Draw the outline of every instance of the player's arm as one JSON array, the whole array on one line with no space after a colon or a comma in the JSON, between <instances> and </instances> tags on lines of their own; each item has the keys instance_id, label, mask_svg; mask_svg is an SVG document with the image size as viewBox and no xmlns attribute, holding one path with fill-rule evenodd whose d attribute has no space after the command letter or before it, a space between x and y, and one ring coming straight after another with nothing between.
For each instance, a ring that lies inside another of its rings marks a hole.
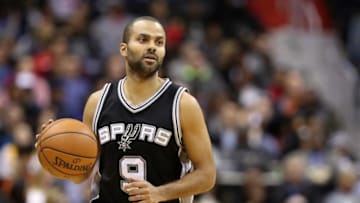
<instances>
[{"instance_id":1,"label":"player's arm","mask_svg":"<svg viewBox=\"0 0 360 203\"><path fill-rule=\"evenodd\" d=\"M185 197L205 192L209 190L214 186L216 177L216 170L211 147L211 144L207 129L201 109L198 103L194 97L187 93L184 93L180 102L180 119L182 130L183 138L182 140L189 158L192 162L194 166L194 170L180 179L170 183L156 187L154 187L143 181L136 182L134 179L132 183L125 187L125 189L129 189L129 201L148 200L146 197L150 196L149 198L155 202L165 201L179 198L180 197ZM144 190L143 188L149 188Z\"/></svg>"},{"instance_id":2,"label":"player's arm","mask_svg":"<svg viewBox=\"0 0 360 203\"><path fill-rule=\"evenodd\" d=\"M194 170L179 180L171 184L165 185L158 188L160 193L164 196L166 200L174 199L174 198L190 196L194 194L198 194L209 190L215 185L216 169L212 151L210 139L201 108L195 98L186 92L182 96L180 102L180 119L183 137L182 140L189 158L192 162L194 166Z\"/></svg>"},{"instance_id":3,"label":"player's arm","mask_svg":"<svg viewBox=\"0 0 360 203\"><path fill-rule=\"evenodd\" d=\"M98 101L101 95L101 91L97 91L93 93L92 93L89 97L84 108L83 115L83 123L85 123L91 130L92 128L92 126L93 116L95 112ZM72 180L72 181L78 183L84 182L87 178L88 179L91 174L92 171L88 171L90 172L85 175L80 177L75 177L77 178Z\"/></svg>"},{"instance_id":4,"label":"player's arm","mask_svg":"<svg viewBox=\"0 0 360 203\"><path fill-rule=\"evenodd\" d=\"M93 117L96 109L96 108L98 101L101 95L102 90L100 90L91 94L88 99L85 106L83 113L83 121L91 130L92 128Z\"/></svg>"}]
</instances>

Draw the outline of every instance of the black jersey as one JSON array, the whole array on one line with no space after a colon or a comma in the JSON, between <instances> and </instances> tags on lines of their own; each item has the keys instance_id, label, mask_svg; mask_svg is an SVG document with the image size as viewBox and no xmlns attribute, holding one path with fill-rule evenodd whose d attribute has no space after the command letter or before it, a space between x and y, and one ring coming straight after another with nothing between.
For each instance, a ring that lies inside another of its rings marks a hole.
<instances>
[{"instance_id":1,"label":"black jersey","mask_svg":"<svg viewBox=\"0 0 360 203\"><path fill-rule=\"evenodd\" d=\"M185 91L185 88L175 85L167 78L163 84L156 92L153 96L141 104L136 106L130 104L124 94L123 86L125 79L116 82L107 84L104 86L102 95L99 101L94 115L93 128L97 134L101 147L98 176L99 176L98 187L98 193L92 198L91 203L124 203L128 202L128 195L124 192L121 189L127 178L144 179L148 181L155 186L161 185L178 179L192 168L190 161L182 158L183 150L181 140L181 132L179 116L179 102L181 94ZM170 201L168 202L192 202L192 197Z\"/></svg>"}]
</instances>

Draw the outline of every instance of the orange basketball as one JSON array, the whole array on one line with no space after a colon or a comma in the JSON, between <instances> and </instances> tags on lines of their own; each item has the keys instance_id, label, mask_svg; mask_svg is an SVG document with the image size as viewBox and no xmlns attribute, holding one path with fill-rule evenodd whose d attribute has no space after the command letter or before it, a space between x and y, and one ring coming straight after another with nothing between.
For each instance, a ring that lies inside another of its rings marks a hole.
<instances>
[{"instance_id":1,"label":"orange basketball","mask_svg":"<svg viewBox=\"0 0 360 203\"><path fill-rule=\"evenodd\" d=\"M66 118L57 120L47 126L41 133L38 139L37 155L42 166L45 169L54 176L61 179L70 179L77 176L82 176L90 172L95 164L99 150L97 140L94 134L87 125L77 120Z\"/></svg>"}]
</instances>

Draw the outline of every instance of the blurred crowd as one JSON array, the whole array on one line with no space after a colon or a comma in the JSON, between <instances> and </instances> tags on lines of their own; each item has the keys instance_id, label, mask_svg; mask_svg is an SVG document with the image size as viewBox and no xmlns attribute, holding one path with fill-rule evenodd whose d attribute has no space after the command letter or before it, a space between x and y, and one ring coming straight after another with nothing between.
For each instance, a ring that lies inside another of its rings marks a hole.
<instances>
[{"instance_id":1,"label":"blurred crowd","mask_svg":"<svg viewBox=\"0 0 360 203\"><path fill-rule=\"evenodd\" d=\"M208 193L196 197L195 202L200 203L318 203L360 202L360 189L357 158L350 149L351 137L342 127L336 115L316 91L309 86L303 73L289 67L281 67L273 63L267 28L249 5L257 0L231 0L227 1L213 0L127 0L5 0L0 7L0 203L88 203L91 181L78 185L54 178L42 169L37 159L34 147L35 136L42 124L50 118L56 119L67 117L81 119L84 103L91 92L100 89L105 83L124 77L124 63L118 52L124 25L138 15L151 15L160 20L165 27L167 38L167 56L161 71L161 75L187 87L193 95L198 99L206 117L215 155L218 172L216 187ZM333 20L334 28L344 43L344 50L355 64L359 64L360 12L353 7L352 13L342 11L342 1L306 0L312 2L323 2L337 21ZM341 16L353 25L351 31L339 23ZM287 0L273 0L280 5ZM350 6L352 1L346 1Z\"/></svg>"}]
</instances>

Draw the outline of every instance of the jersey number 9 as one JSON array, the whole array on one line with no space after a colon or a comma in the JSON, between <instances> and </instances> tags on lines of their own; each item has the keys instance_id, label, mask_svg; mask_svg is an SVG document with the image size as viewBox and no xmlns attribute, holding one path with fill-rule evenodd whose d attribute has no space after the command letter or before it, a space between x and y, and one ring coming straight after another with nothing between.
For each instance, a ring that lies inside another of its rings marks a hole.
<instances>
[{"instance_id":1,"label":"jersey number 9","mask_svg":"<svg viewBox=\"0 0 360 203\"><path fill-rule=\"evenodd\" d=\"M119 161L119 173L122 179L120 183L121 189L122 187L129 182L125 180L130 178L140 180L146 180L146 161L140 156L123 156Z\"/></svg>"}]
</instances>

